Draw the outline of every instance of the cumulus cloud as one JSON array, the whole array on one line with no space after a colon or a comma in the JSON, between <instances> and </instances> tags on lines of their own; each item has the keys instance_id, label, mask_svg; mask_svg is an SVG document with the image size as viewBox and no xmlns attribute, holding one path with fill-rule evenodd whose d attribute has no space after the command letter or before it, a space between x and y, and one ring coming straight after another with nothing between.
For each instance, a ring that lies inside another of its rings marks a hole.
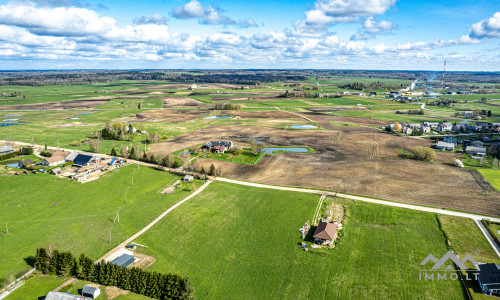
<instances>
[{"instance_id":1,"label":"cumulus cloud","mask_svg":"<svg viewBox=\"0 0 500 300\"><path fill-rule=\"evenodd\" d=\"M334 23L338 23L359 22L363 17L383 14L395 4L397 0L317 0L314 4L314 8L305 12L306 16L304 20L300 20L295 23L293 28L289 33L296 36L315 36L328 35L327 29ZM373 33L364 32L357 35L358 39L364 39ZM375 20L374 26L386 26L393 23L386 24L384 20L377 24Z\"/></svg>"},{"instance_id":2,"label":"cumulus cloud","mask_svg":"<svg viewBox=\"0 0 500 300\"><path fill-rule=\"evenodd\" d=\"M469 35L472 38L480 39L487 38L500 38L500 12L496 12L491 18L476 23L471 26L471 31Z\"/></svg>"},{"instance_id":3,"label":"cumulus cloud","mask_svg":"<svg viewBox=\"0 0 500 300\"><path fill-rule=\"evenodd\" d=\"M182 6L174 8L171 12L172 17L179 19L198 19L200 24L211 25L217 25L234 26L242 28L254 27L258 26L256 22L252 19L233 20L232 18L223 15L220 9L216 7L210 6L203 6L199 1L195 0L191 0L191 1Z\"/></svg>"},{"instance_id":4,"label":"cumulus cloud","mask_svg":"<svg viewBox=\"0 0 500 300\"><path fill-rule=\"evenodd\" d=\"M135 18L132 22L137 25L152 24L161 25L166 25L168 22L168 18L158 13L155 13L155 14L151 16L147 15Z\"/></svg>"},{"instance_id":5,"label":"cumulus cloud","mask_svg":"<svg viewBox=\"0 0 500 300\"><path fill-rule=\"evenodd\" d=\"M358 31L358 32L351 36L350 40L365 40L373 38L377 35L384 35L392 33L393 30L397 28L396 24L387 21L383 21L377 22L376 17L368 17L362 24L362 29Z\"/></svg>"}]
</instances>

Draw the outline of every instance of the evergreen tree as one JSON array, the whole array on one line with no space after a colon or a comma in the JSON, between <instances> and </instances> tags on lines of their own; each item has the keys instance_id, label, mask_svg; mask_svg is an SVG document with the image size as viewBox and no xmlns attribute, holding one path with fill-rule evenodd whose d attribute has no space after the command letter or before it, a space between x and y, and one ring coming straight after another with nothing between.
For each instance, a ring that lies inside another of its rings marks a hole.
<instances>
[{"instance_id":1,"label":"evergreen tree","mask_svg":"<svg viewBox=\"0 0 500 300\"><path fill-rule=\"evenodd\" d=\"M46 252L45 248L39 248L38 250L37 248L37 253L35 257L35 267L44 274L47 274L48 272L48 256Z\"/></svg>"},{"instance_id":2,"label":"evergreen tree","mask_svg":"<svg viewBox=\"0 0 500 300\"><path fill-rule=\"evenodd\" d=\"M111 150L111 154L109 155L113 156L117 156L117 152L116 152L115 148L112 148Z\"/></svg>"},{"instance_id":3,"label":"evergreen tree","mask_svg":"<svg viewBox=\"0 0 500 300\"><path fill-rule=\"evenodd\" d=\"M135 158L136 154L135 151L135 147L131 147L130 154L129 153L130 158Z\"/></svg>"},{"instance_id":4,"label":"evergreen tree","mask_svg":"<svg viewBox=\"0 0 500 300\"><path fill-rule=\"evenodd\" d=\"M209 172L209 175L215 176L216 174L216 169L214 165L215 164L211 164Z\"/></svg>"}]
</instances>

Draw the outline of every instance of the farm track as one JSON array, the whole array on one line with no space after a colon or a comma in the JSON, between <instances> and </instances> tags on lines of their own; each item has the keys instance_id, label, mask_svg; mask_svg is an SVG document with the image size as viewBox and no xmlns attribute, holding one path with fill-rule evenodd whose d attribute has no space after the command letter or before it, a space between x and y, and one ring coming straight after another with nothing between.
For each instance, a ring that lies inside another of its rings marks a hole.
<instances>
[{"instance_id":1,"label":"farm track","mask_svg":"<svg viewBox=\"0 0 500 300\"><path fill-rule=\"evenodd\" d=\"M496 195L500 195L500 194L484 177L480 172L475 169L468 169L469 172L477 183L483 190L486 193Z\"/></svg>"}]
</instances>

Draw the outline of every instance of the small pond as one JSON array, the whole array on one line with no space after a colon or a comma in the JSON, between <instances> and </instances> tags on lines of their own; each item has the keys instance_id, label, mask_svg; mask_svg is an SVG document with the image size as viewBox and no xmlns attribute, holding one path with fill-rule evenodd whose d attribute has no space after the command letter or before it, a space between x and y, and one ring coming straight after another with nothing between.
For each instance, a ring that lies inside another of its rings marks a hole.
<instances>
[{"instance_id":1,"label":"small pond","mask_svg":"<svg viewBox=\"0 0 500 300\"><path fill-rule=\"evenodd\" d=\"M13 117L22 116L19 114L12 114L8 115L5 115L5 117Z\"/></svg>"},{"instance_id":2,"label":"small pond","mask_svg":"<svg viewBox=\"0 0 500 300\"><path fill-rule=\"evenodd\" d=\"M319 127L312 125L311 125L291 125L290 128L299 129L315 129Z\"/></svg>"},{"instance_id":3,"label":"small pond","mask_svg":"<svg viewBox=\"0 0 500 300\"><path fill-rule=\"evenodd\" d=\"M300 147L293 147L289 148L285 147L266 147L268 148L264 148L260 149L260 152L268 153L270 154L275 152L276 151L282 151L291 152L304 153L309 151L309 149L308 148Z\"/></svg>"},{"instance_id":4,"label":"small pond","mask_svg":"<svg viewBox=\"0 0 500 300\"><path fill-rule=\"evenodd\" d=\"M4 119L3 121L7 122L10 121L16 121L19 119Z\"/></svg>"},{"instance_id":5,"label":"small pond","mask_svg":"<svg viewBox=\"0 0 500 300\"><path fill-rule=\"evenodd\" d=\"M90 112L87 112L83 113L79 113L76 115L86 115L90 114Z\"/></svg>"},{"instance_id":6,"label":"small pond","mask_svg":"<svg viewBox=\"0 0 500 300\"><path fill-rule=\"evenodd\" d=\"M202 119L228 119L233 117L229 116L217 115L218 116L213 116L205 117Z\"/></svg>"}]
</instances>

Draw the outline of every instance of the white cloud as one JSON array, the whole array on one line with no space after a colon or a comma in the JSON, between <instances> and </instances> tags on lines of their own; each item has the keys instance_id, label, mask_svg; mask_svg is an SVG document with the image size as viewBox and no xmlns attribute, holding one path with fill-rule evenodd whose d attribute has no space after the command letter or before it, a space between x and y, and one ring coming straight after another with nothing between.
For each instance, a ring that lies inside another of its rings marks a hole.
<instances>
[{"instance_id":1,"label":"white cloud","mask_svg":"<svg viewBox=\"0 0 500 300\"><path fill-rule=\"evenodd\" d=\"M379 15L383 14L391 7L396 3L396 0L318 0L315 4L315 9L322 12L326 15L332 17L349 17L368 16Z\"/></svg>"},{"instance_id":2,"label":"white cloud","mask_svg":"<svg viewBox=\"0 0 500 300\"><path fill-rule=\"evenodd\" d=\"M288 32L295 36L303 36L318 37L324 35L328 35L327 29L334 23L338 23L359 22L363 16L373 16L383 14L396 3L396 0L317 0L314 4L314 8L305 12L306 17L305 20L300 20L295 23L293 29ZM380 31L385 27L393 25L392 23L384 21L377 23L374 20L374 24L366 24L371 27L374 31L378 25ZM366 32L355 35L353 39L366 39L375 33Z\"/></svg>"},{"instance_id":3,"label":"white cloud","mask_svg":"<svg viewBox=\"0 0 500 300\"><path fill-rule=\"evenodd\" d=\"M480 39L485 38L500 38L500 12L496 12L491 18L476 23L471 26L471 31L469 35L472 38Z\"/></svg>"},{"instance_id":4,"label":"white cloud","mask_svg":"<svg viewBox=\"0 0 500 300\"><path fill-rule=\"evenodd\" d=\"M107 33L115 24L115 19L108 17L100 17L95 11L84 8L80 8L72 7L68 8L60 7L55 8L45 7L36 8L32 6L7 4L0 6L0 24L11 25L25 28L33 33L46 35L65 36L82 36Z\"/></svg>"},{"instance_id":5,"label":"white cloud","mask_svg":"<svg viewBox=\"0 0 500 300\"><path fill-rule=\"evenodd\" d=\"M374 38L377 35L383 35L392 33L393 30L397 28L397 25L391 22L387 21L383 21L377 22L376 17L368 17L362 24L362 29L358 31L358 32L351 36L350 40L365 40Z\"/></svg>"},{"instance_id":6,"label":"white cloud","mask_svg":"<svg viewBox=\"0 0 500 300\"><path fill-rule=\"evenodd\" d=\"M220 9L212 6L208 6L204 7L199 1L195 0L191 0L191 1L182 6L174 8L171 12L171 14L174 18L181 19L198 19L200 24L213 25L219 25L234 26L242 28L254 27L258 26L256 22L252 19L245 19L236 21L226 16L223 16Z\"/></svg>"},{"instance_id":7,"label":"white cloud","mask_svg":"<svg viewBox=\"0 0 500 300\"><path fill-rule=\"evenodd\" d=\"M168 22L168 18L158 13L155 13L155 14L151 16L147 15L135 18L132 22L137 25L152 24L161 25L166 25Z\"/></svg>"}]
</instances>

